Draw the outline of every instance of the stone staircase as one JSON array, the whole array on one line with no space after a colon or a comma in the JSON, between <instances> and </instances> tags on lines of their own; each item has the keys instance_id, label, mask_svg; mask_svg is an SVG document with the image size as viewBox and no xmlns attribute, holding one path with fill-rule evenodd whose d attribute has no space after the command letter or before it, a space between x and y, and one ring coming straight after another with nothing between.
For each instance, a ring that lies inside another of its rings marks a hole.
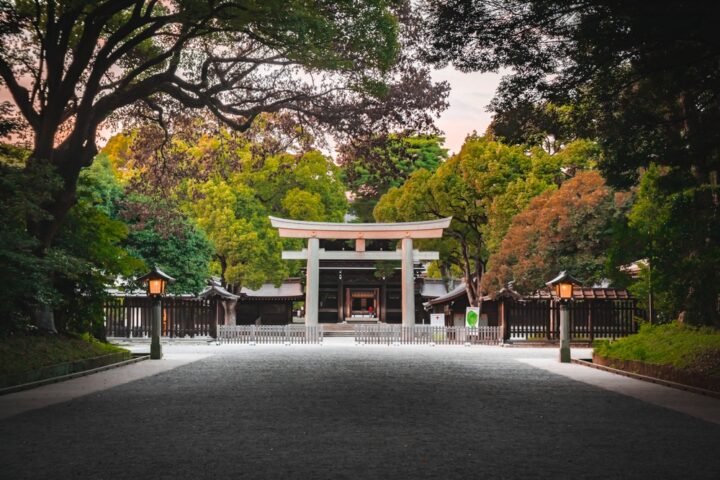
<instances>
[{"instance_id":1,"label":"stone staircase","mask_svg":"<svg viewBox=\"0 0 720 480\"><path fill-rule=\"evenodd\" d=\"M354 326L351 324L347 324L343 323L341 324L322 324L323 328L323 337L354 337Z\"/></svg>"}]
</instances>

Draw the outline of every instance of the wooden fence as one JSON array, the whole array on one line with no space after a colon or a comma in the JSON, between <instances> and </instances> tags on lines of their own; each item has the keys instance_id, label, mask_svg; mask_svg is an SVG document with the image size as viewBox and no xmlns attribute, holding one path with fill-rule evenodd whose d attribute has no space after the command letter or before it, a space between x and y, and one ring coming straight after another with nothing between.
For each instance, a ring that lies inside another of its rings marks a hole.
<instances>
[{"instance_id":1,"label":"wooden fence","mask_svg":"<svg viewBox=\"0 0 720 480\"><path fill-rule=\"evenodd\" d=\"M179 297L164 297L162 301L161 336L176 338L191 337L215 337L219 314L217 301L213 299L206 299ZM152 299L148 297L111 297L104 304L106 337L127 337L142 338L151 336Z\"/></svg>"},{"instance_id":2,"label":"wooden fence","mask_svg":"<svg viewBox=\"0 0 720 480\"><path fill-rule=\"evenodd\" d=\"M264 325L246 325L228 326L220 325L218 328L218 334L217 339L219 343L242 344L322 344L323 336L323 329L322 325L315 326L293 325L278 326Z\"/></svg>"},{"instance_id":3,"label":"wooden fence","mask_svg":"<svg viewBox=\"0 0 720 480\"><path fill-rule=\"evenodd\" d=\"M440 345L495 345L501 342L500 327L490 326L485 326L473 328L420 325L405 327L398 325L355 325L354 330L355 342L361 344L417 344Z\"/></svg>"},{"instance_id":4,"label":"wooden fence","mask_svg":"<svg viewBox=\"0 0 720 480\"><path fill-rule=\"evenodd\" d=\"M571 302L568 306L570 317L570 335L572 340L591 342L595 339L606 338L614 339L629 335L638 331L635 319L640 313L636 309L634 300L583 300ZM510 301L506 303L506 318L507 326L504 333L504 340L549 341L559 340L560 313L558 304L549 300L529 300L527 301Z\"/></svg>"}]
</instances>

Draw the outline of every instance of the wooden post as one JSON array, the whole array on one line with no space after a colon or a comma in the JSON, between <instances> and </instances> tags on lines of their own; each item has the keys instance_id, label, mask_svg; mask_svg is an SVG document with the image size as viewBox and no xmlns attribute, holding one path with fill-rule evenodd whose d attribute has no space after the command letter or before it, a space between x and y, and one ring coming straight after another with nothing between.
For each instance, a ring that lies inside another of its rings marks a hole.
<instances>
[{"instance_id":1,"label":"wooden post","mask_svg":"<svg viewBox=\"0 0 720 480\"><path fill-rule=\"evenodd\" d=\"M506 305L506 299L502 298L499 304L499 320L501 336L501 339L503 343L509 339L509 329L507 324Z\"/></svg>"},{"instance_id":2,"label":"wooden post","mask_svg":"<svg viewBox=\"0 0 720 480\"><path fill-rule=\"evenodd\" d=\"M562 363L570 363L571 359L570 346L570 317L567 303L561 302L559 306L560 314L560 344L559 361Z\"/></svg>"},{"instance_id":3,"label":"wooden post","mask_svg":"<svg viewBox=\"0 0 720 480\"><path fill-rule=\"evenodd\" d=\"M383 276L383 281L380 292L380 302L379 321L383 323L387 323L387 279Z\"/></svg>"},{"instance_id":4,"label":"wooden post","mask_svg":"<svg viewBox=\"0 0 720 480\"><path fill-rule=\"evenodd\" d=\"M593 318L592 312L595 302L591 300L587 300L588 308L588 322L589 340L591 344L594 340L594 337Z\"/></svg>"},{"instance_id":5,"label":"wooden post","mask_svg":"<svg viewBox=\"0 0 720 480\"><path fill-rule=\"evenodd\" d=\"M401 249L402 255L401 268L401 290L402 312L402 326L407 327L415 325L415 303L414 280L413 242L411 237L402 238Z\"/></svg>"},{"instance_id":6,"label":"wooden post","mask_svg":"<svg viewBox=\"0 0 720 480\"><path fill-rule=\"evenodd\" d=\"M161 300L159 296L157 297L153 297L152 302L152 334L150 355L151 359L162 359L162 352L160 340L161 319L162 311Z\"/></svg>"},{"instance_id":7,"label":"wooden post","mask_svg":"<svg viewBox=\"0 0 720 480\"><path fill-rule=\"evenodd\" d=\"M338 271L338 279L337 302L337 322L341 324L344 320L344 283L343 279L342 270Z\"/></svg>"}]
</instances>

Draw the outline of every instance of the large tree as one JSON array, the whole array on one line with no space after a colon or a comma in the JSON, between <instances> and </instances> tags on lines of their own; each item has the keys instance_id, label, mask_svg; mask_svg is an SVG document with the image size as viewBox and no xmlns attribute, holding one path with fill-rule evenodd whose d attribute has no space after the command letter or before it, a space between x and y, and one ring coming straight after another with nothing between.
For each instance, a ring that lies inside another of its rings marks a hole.
<instances>
[{"instance_id":1,"label":"large tree","mask_svg":"<svg viewBox=\"0 0 720 480\"><path fill-rule=\"evenodd\" d=\"M341 221L347 210L346 187L340 179L340 169L332 160L315 149L313 137L288 115L264 115L259 117L250 130L241 133L218 126L201 118L180 118L173 122L173 136L166 138L161 128L151 125L114 137L103 151L110 159L116 171L124 180L129 191L142 198L155 198L154 202L123 202L123 213L138 222L149 221L170 236L178 233L169 215L174 209L155 209L154 205L171 204L186 214L207 235L213 246L214 267L228 287L237 291L243 286L254 288L265 282L279 283L294 271L279 256L284 244L270 224L268 215L310 220Z\"/></svg>"},{"instance_id":2,"label":"large tree","mask_svg":"<svg viewBox=\"0 0 720 480\"><path fill-rule=\"evenodd\" d=\"M435 135L377 134L352 139L338 148L337 163L342 166L348 186L355 196L352 203L353 212L361 221L372 222L372 211L380 197L393 187L400 187L412 173L422 168L432 172L447 158L447 150L442 147L443 138Z\"/></svg>"},{"instance_id":3,"label":"large tree","mask_svg":"<svg viewBox=\"0 0 720 480\"><path fill-rule=\"evenodd\" d=\"M425 1L428 35L433 40L427 56L441 64L451 62L464 71L494 71L507 67L512 72L503 79L492 105L498 131L518 132L513 124L538 125L547 119L543 106L551 104L570 106L571 125L600 142L605 154L599 168L612 187L626 188L637 182L644 169L652 163L669 168L659 185L664 197L685 198L685 218L697 218L695 226L706 226L705 230L694 228L692 236L675 229L676 261L663 267L668 277L684 268L686 261L704 256L695 265L711 265L710 269L720 270L715 254L717 238L713 229L720 212L718 177L720 166L720 43L715 22L720 14L720 3L701 0L630 2L612 0L561 2L546 0L429 0ZM684 308L694 322L720 322L719 284L709 288L701 269L681 284Z\"/></svg>"},{"instance_id":4,"label":"large tree","mask_svg":"<svg viewBox=\"0 0 720 480\"><path fill-rule=\"evenodd\" d=\"M567 270L587 284L598 282L605 276L606 262L606 252L612 240L612 227L614 215L628 205L629 195L617 195L610 189L597 171L584 171L564 183L556 190L549 190L533 199L525 209L513 218L510 226L498 250L489 260L489 271L483 281L483 287L489 291L496 291L512 280L519 291L527 293L541 287L561 270Z\"/></svg>"},{"instance_id":5,"label":"large tree","mask_svg":"<svg viewBox=\"0 0 720 480\"><path fill-rule=\"evenodd\" d=\"M403 186L392 189L382 197L374 211L377 221L412 221L453 216L453 220L442 241L429 241L428 247L439 249L441 256L438 268L445 275L461 270L470 303L478 306L485 291L481 287L488 264L488 257L496 251L514 215L521 211L532 198L545 191L552 190L566 178L562 172L592 166L597 160L597 147L592 142L582 141L574 142L553 156L539 148L528 150L521 146L508 146L485 137L469 136L459 152L440 165L435 172L422 169L413 174Z\"/></svg>"},{"instance_id":6,"label":"large tree","mask_svg":"<svg viewBox=\"0 0 720 480\"><path fill-rule=\"evenodd\" d=\"M443 106L442 98L445 87L431 84L428 73L399 52L399 18L406 18L409 6L402 0L323 1L271 0L260 2L252 0L68 0L0 0L0 79L12 98L11 108L27 133L32 151L26 169L43 171L50 165L62 181L43 206L49 215L28 217L28 228L39 243L39 250L48 249L74 201L79 170L91 164L96 152L97 131L113 114L133 108L137 114L163 123L170 114L186 108L203 111L237 130L247 130L261 112L288 110L308 120L332 126L336 131L349 132L381 123L385 126L402 122L430 123L430 112Z\"/></svg>"}]
</instances>

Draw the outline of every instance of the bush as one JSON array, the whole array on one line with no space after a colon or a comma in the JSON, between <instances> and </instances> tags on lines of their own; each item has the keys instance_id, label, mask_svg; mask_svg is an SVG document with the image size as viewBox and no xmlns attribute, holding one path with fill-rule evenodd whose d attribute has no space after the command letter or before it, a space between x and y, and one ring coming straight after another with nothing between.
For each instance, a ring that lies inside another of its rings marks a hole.
<instances>
[{"instance_id":1,"label":"bush","mask_svg":"<svg viewBox=\"0 0 720 480\"><path fill-rule=\"evenodd\" d=\"M720 330L709 327L694 327L677 322L673 322L668 324L660 325L643 324L637 334L611 342L598 342L595 347L595 353L601 356L621 360L631 360L660 365L669 365L698 373L714 376L720 376Z\"/></svg>"}]
</instances>

